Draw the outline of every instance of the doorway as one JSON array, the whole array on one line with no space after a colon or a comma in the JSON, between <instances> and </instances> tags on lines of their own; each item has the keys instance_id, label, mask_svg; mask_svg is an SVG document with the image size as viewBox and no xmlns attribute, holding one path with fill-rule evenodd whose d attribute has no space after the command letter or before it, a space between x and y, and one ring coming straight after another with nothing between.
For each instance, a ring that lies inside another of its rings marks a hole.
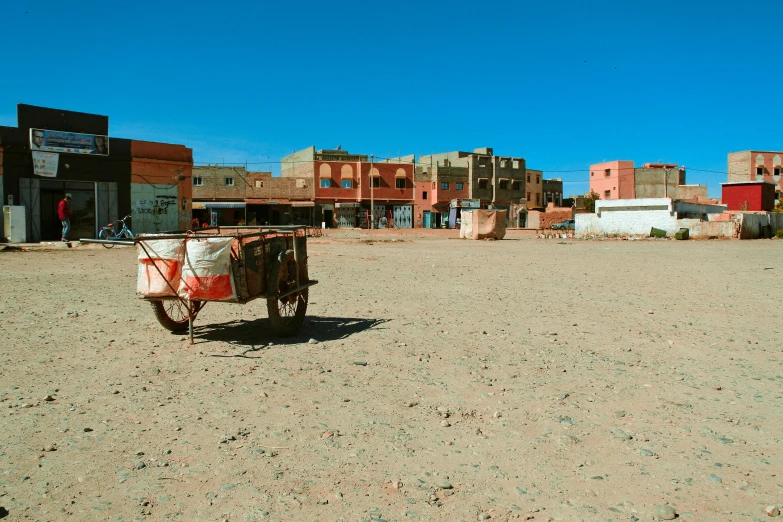
<instances>
[{"instance_id":1,"label":"doorway","mask_svg":"<svg viewBox=\"0 0 783 522\"><path fill-rule=\"evenodd\" d=\"M527 228L527 212L523 210L519 211L518 218L518 227L521 228Z\"/></svg>"},{"instance_id":2,"label":"doorway","mask_svg":"<svg viewBox=\"0 0 783 522\"><path fill-rule=\"evenodd\" d=\"M58 214L58 205L66 194L71 196L71 228L68 239L91 238L95 236L96 223L95 184L88 182L69 182L40 180L40 228L41 240L50 241L56 241L60 239L62 234L62 226Z\"/></svg>"},{"instance_id":3,"label":"doorway","mask_svg":"<svg viewBox=\"0 0 783 522\"><path fill-rule=\"evenodd\" d=\"M326 228L332 228L333 226L333 215L334 211L332 210L328 210L324 209L323 212L324 220Z\"/></svg>"}]
</instances>

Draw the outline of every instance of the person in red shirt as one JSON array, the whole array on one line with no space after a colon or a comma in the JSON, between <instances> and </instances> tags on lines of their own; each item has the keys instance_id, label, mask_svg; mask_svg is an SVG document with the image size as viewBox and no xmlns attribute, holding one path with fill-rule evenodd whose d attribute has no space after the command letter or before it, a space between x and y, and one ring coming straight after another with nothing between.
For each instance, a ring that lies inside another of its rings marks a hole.
<instances>
[{"instance_id":1,"label":"person in red shirt","mask_svg":"<svg viewBox=\"0 0 783 522\"><path fill-rule=\"evenodd\" d=\"M58 216L61 221L62 225L62 235L61 240L64 242L68 242L67 236L70 230L70 218L71 214L70 201L71 199L69 195L67 195L58 203Z\"/></svg>"}]
</instances>

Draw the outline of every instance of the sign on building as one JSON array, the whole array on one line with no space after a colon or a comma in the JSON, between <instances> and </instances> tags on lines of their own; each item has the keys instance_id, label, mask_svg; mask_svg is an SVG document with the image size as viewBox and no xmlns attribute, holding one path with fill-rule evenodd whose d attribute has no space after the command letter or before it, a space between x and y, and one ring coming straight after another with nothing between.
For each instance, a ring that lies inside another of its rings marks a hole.
<instances>
[{"instance_id":1,"label":"sign on building","mask_svg":"<svg viewBox=\"0 0 783 522\"><path fill-rule=\"evenodd\" d=\"M32 151L38 151L68 153L100 155L109 155L109 136L39 129L30 128L30 146Z\"/></svg>"},{"instance_id":2,"label":"sign on building","mask_svg":"<svg viewBox=\"0 0 783 522\"><path fill-rule=\"evenodd\" d=\"M34 174L38 176L47 177L56 177L58 168L59 158L59 154L48 152L32 151Z\"/></svg>"}]
</instances>

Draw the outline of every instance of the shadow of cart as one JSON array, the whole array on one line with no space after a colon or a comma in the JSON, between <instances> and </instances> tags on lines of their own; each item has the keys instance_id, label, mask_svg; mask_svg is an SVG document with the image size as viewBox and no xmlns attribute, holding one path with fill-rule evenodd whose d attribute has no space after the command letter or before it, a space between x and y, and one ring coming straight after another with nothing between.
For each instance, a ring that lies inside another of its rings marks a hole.
<instances>
[{"instance_id":1,"label":"shadow of cart","mask_svg":"<svg viewBox=\"0 0 783 522\"><path fill-rule=\"evenodd\" d=\"M306 318L298 334L290 337L280 337L273 334L270 327L268 318L261 318L250 321L240 320L194 326L194 339L195 343L215 341L228 343L244 350L240 353L231 355L212 355L216 357L252 357L250 354L275 346L307 343L311 338L321 342L333 341L347 338L361 332L375 329L389 321L385 319L360 318L348 317L327 317L311 316Z\"/></svg>"}]
</instances>

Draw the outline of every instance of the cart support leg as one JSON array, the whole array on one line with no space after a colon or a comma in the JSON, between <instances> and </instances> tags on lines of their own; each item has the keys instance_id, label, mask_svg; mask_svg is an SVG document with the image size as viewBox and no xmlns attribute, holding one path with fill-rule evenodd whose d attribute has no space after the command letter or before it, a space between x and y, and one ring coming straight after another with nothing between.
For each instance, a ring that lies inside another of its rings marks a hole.
<instances>
[{"instance_id":1,"label":"cart support leg","mask_svg":"<svg viewBox=\"0 0 783 522\"><path fill-rule=\"evenodd\" d=\"M188 301L189 316L188 317L189 331L189 335L190 345L194 345L193 334L193 303L190 301Z\"/></svg>"}]
</instances>

